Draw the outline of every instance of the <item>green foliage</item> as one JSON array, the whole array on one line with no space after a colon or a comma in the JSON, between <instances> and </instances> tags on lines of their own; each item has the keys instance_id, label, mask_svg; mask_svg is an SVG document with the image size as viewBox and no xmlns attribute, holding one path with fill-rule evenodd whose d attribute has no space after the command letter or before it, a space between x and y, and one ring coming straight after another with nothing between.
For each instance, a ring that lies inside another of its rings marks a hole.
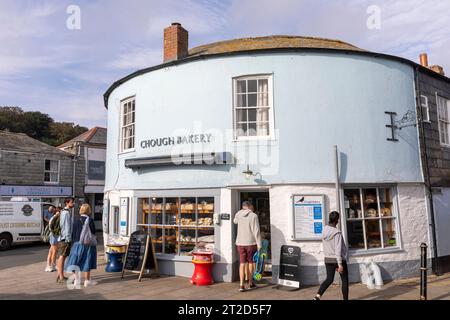
<instances>
[{"instance_id":1,"label":"green foliage","mask_svg":"<svg viewBox=\"0 0 450 320\"><path fill-rule=\"evenodd\" d=\"M56 146L61 144L89 130L85 127L66 122L55 122L48 114L44 114L40 112L25 112L19 107L7 107L0 107L0 130L5 130L17 133L24 133L33 138L51 145Z\"/></svg>"}]
</instances>

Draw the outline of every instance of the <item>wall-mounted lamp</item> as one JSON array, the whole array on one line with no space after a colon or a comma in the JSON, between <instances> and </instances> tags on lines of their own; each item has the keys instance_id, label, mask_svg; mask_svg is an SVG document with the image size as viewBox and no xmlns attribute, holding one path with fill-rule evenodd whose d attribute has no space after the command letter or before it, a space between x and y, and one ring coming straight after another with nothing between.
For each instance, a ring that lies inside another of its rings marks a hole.
<instances>
[{"instance_id":1,"label":"wall-mounted lamp","mask_svg":"<svg viewBox=\"0 0 450 320\"><path fill-rule=\"evenodd\" d=\"M261 175L259 172L255 173L254 174L252 170L250 170L248 163L247 165L247 169L246 170L242 172L245 176L246 179L249 180L254 176Z\"/></svg>"}]
</instances>

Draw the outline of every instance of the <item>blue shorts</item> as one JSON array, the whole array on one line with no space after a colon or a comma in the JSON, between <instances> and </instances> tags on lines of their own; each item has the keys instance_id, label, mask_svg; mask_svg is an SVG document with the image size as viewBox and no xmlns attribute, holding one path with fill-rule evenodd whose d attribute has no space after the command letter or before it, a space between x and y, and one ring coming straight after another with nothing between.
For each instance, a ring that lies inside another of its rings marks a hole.
<instances>
[{"instance_id":1,"label":"blue shorts","mask_svg":"<svg viewBox=\"0 0 450 320\"><path fill-rule=\"evenodd\" d=\"M49 244L52 245L57 245L59 241L58 241L57 237L56 237L51 234L50 233Z\"/></svg>"}]
</instances>

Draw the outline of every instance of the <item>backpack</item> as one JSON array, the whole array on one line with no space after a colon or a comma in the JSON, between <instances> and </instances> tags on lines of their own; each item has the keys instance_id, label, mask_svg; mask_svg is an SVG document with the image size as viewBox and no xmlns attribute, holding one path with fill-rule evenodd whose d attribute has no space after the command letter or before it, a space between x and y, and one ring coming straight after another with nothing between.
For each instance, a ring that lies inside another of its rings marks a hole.
<instances>
[{"instance_id":1,"label":"backpack","mask_svg":"<svg viewBox=\"0 0 450 320\"><path fill-rule=\"evenodd\" d=\"M41 236L42 237L42 241L45 243L49 243L50 239L50 236L51 234L49 225L45 225L47 226L45 227Z\"/></svg>"},{"instance_id":2,"label":"backpack","mask_svg":"<svg viewBox=\"0 0 450 320\"><path fill-rule=\"evenodd\" d=\"M49 231L53 234L53 236L57 237L61 235L60 218L60 214L56 214L58 215L55 215L50 219L48 227L49 227Z\"/></svg>"},{"instance_id":3,"label":"backpack","mask_svg":"<svg viewBox=\"0 0 450 320\"><path fill-rule=\"evenodd\" d=\"M95 246L97 245L97 241L96 236L92 233L89 225L90 221L90 219L91 218L87 217L84 222L80 236L80 241L83 245L90 246Z\"/></svg>"}]
</instances>

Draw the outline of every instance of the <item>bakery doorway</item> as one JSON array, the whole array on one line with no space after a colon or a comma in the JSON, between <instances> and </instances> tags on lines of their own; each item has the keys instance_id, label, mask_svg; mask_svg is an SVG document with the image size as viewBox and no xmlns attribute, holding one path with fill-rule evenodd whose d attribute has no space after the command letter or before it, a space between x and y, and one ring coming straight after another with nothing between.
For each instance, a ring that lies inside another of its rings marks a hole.
<instances>
[{"instance_id":1,"label":"bakery doorway","mask_svg":"<svg viewBox=\"0 0 450 320\"><path fill-rule=\"evenodd\" d=\"M271 274L271 234L270 211L270 207L269 192L265 191L264 192L256 191L240 191L240 203L242 204L243 201L249 201L254 207L254 212L258 215L260 227L261 237L263 239L268 240L269 244L268 251L268 258L266 262L266 273Z\"/></svg>"}]
</instances>

